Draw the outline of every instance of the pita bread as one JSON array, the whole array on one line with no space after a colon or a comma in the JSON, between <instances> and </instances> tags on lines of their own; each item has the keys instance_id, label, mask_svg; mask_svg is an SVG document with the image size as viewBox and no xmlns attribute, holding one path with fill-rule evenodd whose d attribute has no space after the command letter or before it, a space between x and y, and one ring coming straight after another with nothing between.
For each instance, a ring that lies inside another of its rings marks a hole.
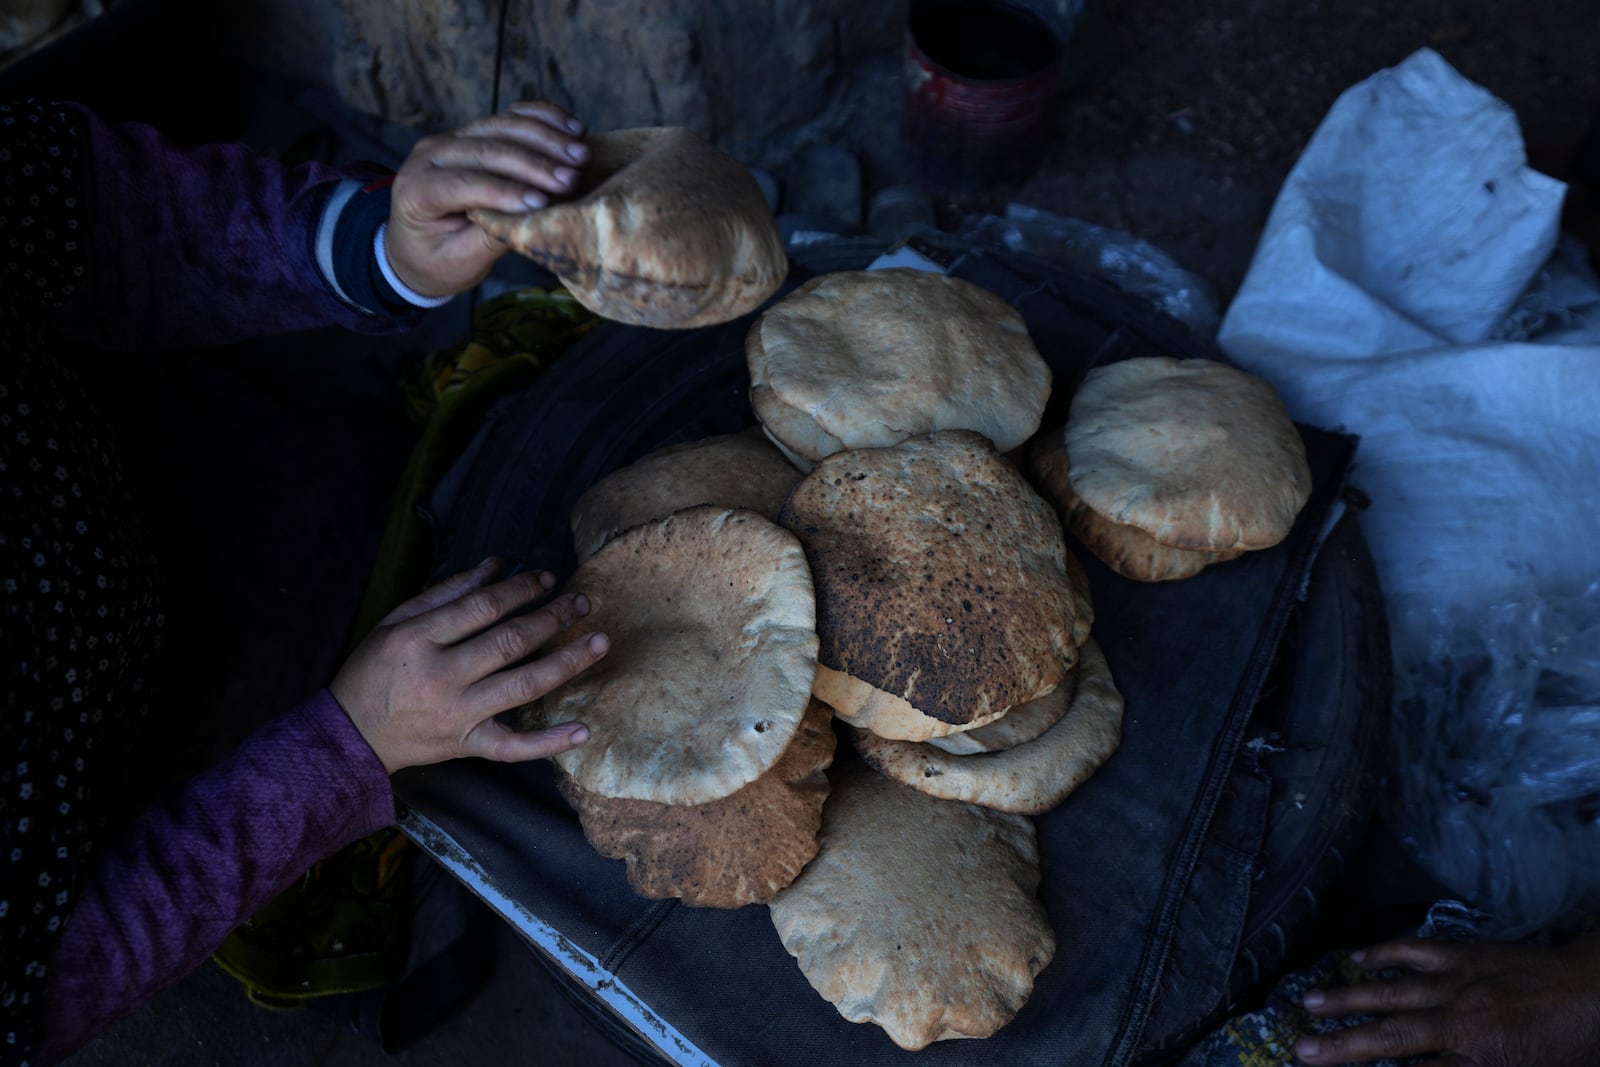
<instances>
[{"instance_id":1,"label":"pita bread","mask_svg":"<svg viewBox=\"0 0 1600 1067\"><path fill-rule=\"evenodd\" d=\"M1243 556L1245 549L1209 551L1184 549L1163 545L1135 527L1117 524L1088 508L1073 490L1069 476L1069 463L1063 440L1064 430L1059 429L1038 435L1029 450L1029 471L1043 495L1054 503L1067 529L1105 564L1126 578L1148 582L1178 580L1193 576L1209 565Z\"/></svg>"},{"instance_id":2,"label":"pita bread","mask_svg":"<svg viewBox=\"0 0 1600 1067\"><path fill-rule=\"evenodd\" d=\"M603 631L611 637L611 651L600 661L544 698L541 715L547 726L582 720L591 730L589 742L553 757L581 788L601 795L676 804L704 804L735 792L772 767L790 743L811 697L817 642L811 580L802 549L791 533L752 512L701 506L623 532L578 568L566 588L587 594L592 610L549 643L556 648L588 632Z\"/></svg>"},{"instance_id":3,"label":"pita bread","mask_svg":"<svg viewBox=\"0 0 1600 1067\"><path fill-rule=\"evenodd\" d=\"M584 561L621 530L666 516L682 508L702 504L749 509L774 522L784 499L801 475L756 429L738 434L717 436L662 448L608 475L584 492L575 505L571 520L577 558Z\"/></svg>"},{"instance_id":4,"label":"pita bread","mask_svg":"<svg viewBox=\"0 0 1600 1067\"><path fill-rule=\"evenodd\" d=\"M920 435L889 448L855 450L828 457L792 490L779 519L804 542L817 593L817 628L820 640L816 695L857 724L888 736L917 740L983 725L1011 707L1049 693L1075 662L1080 633L1086 636L1091 611L1085 590L1074 586L1065 561L1064 535L1054 512L982 435L959 430Z\"/></svg>"},{"instance_id":5,"label":"pita bread","mask_svg":"<svg viewBox=\"0 0 1600 1067\"><path fill-rule=\"evenodd\" d=\"M1276 392L1264 380L1211 360L1152 357L1124 360L1091 370L1072 399L1065 435L1071 487L1090 510L1117 524L1135 527L1164 546L1211 551L1262 549L1284 539L1310 495L1311 478L1301 438Z\"/></svg>"},{"instance_id":6,"label":"pita bread","mask_svg":"<svg viewBox=\"0 0 1600 1067\"><path fill-rule=\"evenodd\" d=\"M903 698L884 691L849 674L819 665L812 694L833 709L836 715L849 724L878 732L884 736L914 740L924 740L979 728L1000 719L1008 708L995 709L964 722L952 723L935 719L923 713Z\"/></svg>"},{"instance_id":7,"label":"pita bread","mask_svg":"<svg viewBox=\"0 0 1600 1067\"><path fill-rule=\"evenodd\" d=\"M885 739L865 731L853 731L855 745L867 763L892 780L941 799L963 801L1018 814L1037 815L1055 807L1092 775L1120 745L1124 701L1112 681L1109 668L1096 642L1085 643L1075 672L1078 676L1075 696L1066 714L1040 737L1004 751L972 755L955 755L927 745Z\"/></svg>"},{"instance_id":8,"label":"pita bread","mask_svg":"<svg viewBox=\"0 0 1600 1067\"><path fill-rule=\"evenodd\" d=\"M1034 978L1053 958L1056 938L1035 895L1040 879L1035 828L1029 818L932 798L881 778L855 761L840 761L832 772L833 791L824 807L818 854L796 881L776 896L769 909L780 939L812 986L849 1021L877 1023L898 1046L914 1051L940 1039L989 1037L1013 1018L1033 990Z\"/></svg>"},{"instance_id":9,"label":"pita bread","mask_svg":"<svg viewBox=\"0 0 1600 1067\"><path fill-rule=\"evenodd\" d=\"M889 446L916 434L949 429L969 429L987 436L1002 453L1024 442L1037 428L1052 384L1049 366L1040 356L1019 313L992 292L958 278L908 269L834 272L810 280L763 313L746 337L752 406L770 437L804 468L830 454L847 449Z\"/></svg>"},{"instance_id":10,"label":"pita bread","mask_svg":"<svg viewBox=\"0 0 1600 1067\"><path fill-rule=\"evenodd\" d=\"M816 853L821 811L830 788L824 770L832 763L835 742L830 709L814 700L802 720L794 738L773 768L733 794L703 805L683 806L602 797L582 789L567 774L557 774L560 791L579 815L585 836L601 855L626 861L628 881L636 893L647 898L680 898L691 907L732 908L767 902L794 879Z\"/></svg>"},{"instance_id":11,"label":"pita bread","mask_svg":"<svg viewBox=\"0 0 1600 1067\"><path fill-rule=\"evenodd\" d=\"M487 233L554 272L582 304L602 317L632 325L680 330L728 321L753 311L780 286L787 272L787 259L767 204L755 179L744 166L686 129L657 126L590 135L591 162L583 169L576 198L520 215L473 208L467 215Z\"/></svg>"},{"instance_id":12,"label":"pita bread","mask_svg":"<svg viewBox=\"0 0 1600 1067\"><path fill-rule=\"evenodd\" d=\"M1034 740L1056 723L1066 712L1076 690L1076 681L1081 665L1081 654L1080 665L1072 670L1054 690L1042 697L1013 707L989 724L970 730L927 739L924 743L942 751L956 755L966 755L1003 751Z\"/></svg>"}]
</instances>

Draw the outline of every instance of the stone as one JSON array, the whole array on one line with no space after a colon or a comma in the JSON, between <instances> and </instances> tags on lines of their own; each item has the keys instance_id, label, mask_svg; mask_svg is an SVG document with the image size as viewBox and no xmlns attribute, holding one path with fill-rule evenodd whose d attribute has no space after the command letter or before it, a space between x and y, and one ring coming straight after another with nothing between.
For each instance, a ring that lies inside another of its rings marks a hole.
<instances>
[{"instance_id":1,"label":"stone","mask_svg":"<svg viewBox=\"0 0 1600 1067\"><path fill-rule=\"evenodd\" d=\"M854 58L900 47L904 5L890 0L785 0L756 6L740 0L507 0L499 105L521 98L545 99L566 107L597 131L645 125L683 125L718 144L751 141L814 117L827 106L839 70ZM241 58L276 74L330 85L347 105L376 117L422 130L448 129L492 110L500 0L245 0L236 46Z\"/></svg>"}]
</instances>

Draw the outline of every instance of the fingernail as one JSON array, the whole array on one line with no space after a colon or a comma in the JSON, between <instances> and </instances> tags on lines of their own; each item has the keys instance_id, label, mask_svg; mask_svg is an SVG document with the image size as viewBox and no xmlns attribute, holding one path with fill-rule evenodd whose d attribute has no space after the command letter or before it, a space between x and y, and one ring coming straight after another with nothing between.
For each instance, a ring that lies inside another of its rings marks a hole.
<instances>
[{"instance_id":1,"label":"fingernail","mask_svg":"<svg viewBox=\"0 0 1600 1067\"><path fill-rule=\"evenodd\" d=\"M567 147L566 153L574 162L582 163L586 161L589 155L589 151L586 145L580 144L572 144Z\"/></svg>"},{"instance_id":2,"label":"fingernail","mask_svg":"<svg viewBox=\"0 0 1600 1067\"><path fill-rule=\"evenodd\" d=\"M553 589L556 584L556 578L551 572L545 571L541 571L538 576L538 580L541 587L547 590Z\"/></svg>"},{"instance_id":3,"label":"fingernail","mask_svg":"<svg viewBox=\"0 0 1600 1067\"><path fill-rule=\"evenodd\" d=\"M1321 1047L1320 1041L1315 1038L1302 1038L1295 1042L1294 1049L1297 1056L1302 1057L1316 1056L1320 1053Z\"/></svg>"},{"instance_id":4,"label":"fingernail","mask_svg":"<svg viewBox=\"0 0 1600 1067\"><path fill-rule=\"evenodd\" d=\"M576 176L576 171L571 168L562 166L554 168L553 175L562 185L570 185Z\"/></svg>"},{"instance_id":5,"label":"fingernail","mask_svg":"<svg viewBox=\"0 0 1600 1067\"><path fill-rule=\"evenodd\" d=\"M1322 1006L1325 1002L1325 995L1317 991L1307 992L1302 1002L1308 1007L1313 1008Z\"/></svg>"},{"instance_id":6,"label":"fingernail","mask_svg":"<svg viewBox=\"0 0 1600 1067\"><path fill-rule=\"evenodd\" d=\"M590 651L598 655L603 654L609 650L610 644L608 636L602 633L596 633L590 637L588 644Z\"/></svg>"},{"instance_id":7,"label":"fingernail","mask_svg":"<svg viewBox=\"0 0 1600 1067\"><path fill-rule=\"evenodd\" d=\"M587 597L580 593L574 598L574 609L578 615L586 615L590 609L590 603Z\"/></svg>"},{"instance_id":8,"label":"fingernail","mask_svg":"<svg viewBox=\"0 0 1600 1067\"><path fill-rule=\"evenodd\" d=\"M567 129L574 134L582 134L585 128L583 123L574 118L567 120L565 124Z\"/></svg>"},{"instance_id":9,"label":"fingernail","mask_svg":"<svg viewBox=\"0 0 1600 1067\"><path fill-rule=\"evenodd\" d=\"M542 193L529 191L523 195L523 201L530 209L540 209L547 205L547 199Z\"/></svg>"},{"instance_id":10,"label":"fingernail","mask_svg":"<svg viewBox=\"0 0 1600 1067\"><path fill-rule=\"evenodd\" d=\"M590 737L591 733L587 726L581 723L574 723L569 730L569 738L572 742L581 744L587 741Z\"/></svg>"}]
</instances>

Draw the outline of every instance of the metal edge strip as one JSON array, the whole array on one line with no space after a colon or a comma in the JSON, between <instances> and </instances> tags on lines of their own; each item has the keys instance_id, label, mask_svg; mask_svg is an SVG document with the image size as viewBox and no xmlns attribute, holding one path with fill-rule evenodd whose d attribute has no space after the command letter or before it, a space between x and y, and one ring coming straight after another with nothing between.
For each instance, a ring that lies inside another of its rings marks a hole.
<instances>
[{"instance_id":1,"label":"metal edge strip","mask_svg":"<svg viewBox=\"0 0 1600 1067\"><path fill-rule=\"evenodd\" d=\"M398 820L402 832L510 924L541 953L595 997L621 1021L673 1063L687 1067L716 1067L720 1066L662 1018L615 975L601 966L599 961L507 894L452 836L432 820L410 808Z\"/></svg>"}]
</instances>

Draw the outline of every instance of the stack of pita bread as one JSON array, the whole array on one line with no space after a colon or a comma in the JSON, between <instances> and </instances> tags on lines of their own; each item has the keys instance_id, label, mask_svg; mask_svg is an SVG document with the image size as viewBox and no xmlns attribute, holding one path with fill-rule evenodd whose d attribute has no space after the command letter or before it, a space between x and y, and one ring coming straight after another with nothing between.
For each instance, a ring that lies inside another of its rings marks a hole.
<instances>
[{"instance_id":1,"label":"stack of pita bread","mask_svg":"<svg viewBox=\"0 0 1600 1067\"><path fill-rule=\"evenodd\" d=\"M554 640L560 645L599 629L611 636L612 650L602 661L542 700L537 721L545 725L582 720L592 731L588 743L555 756L561 790L578 813L586 836L603 855L626 860L631 884L644 896L681 898L692 905L731 907L768 900L812 857L834 739L825 714L811 705L816 646L812 583L803 552L794 536L752 510L699 504L632 527L616 535L580 565L568 584L588 595L590 612Z\"/></svg>"},{"instance_id":2,"label":"stack of pita bread","mask_svg":"<svg viewBox=\"0 0 1600 1067\"><path fill-rule=\"evenodd\" d=\"M597 851L624 860L635 891L716 908L768 902L779 937L807 978L849 1020L876 1023L902 1048L994 1033L1020 1011L1056 940L1036 897L1040 861L1031 817L1062 803L1119 746L1124 705L1092 632L1091 594L1055 510L1004 454L1031 440L1035 467L1065 431L1037 435L1051 376L1014 309L966 281L909 270L825 274L767 310L746 335L753 404L761 430L662 449L596 483L575 506L572 529L581 565L567 585L590 596L591 612L553 644L599 628L613 636L612 653L543 701L540 722L586 721L591 741L556 758L560 786ZM1221 459L1182 463L1184 445L1168 447L1169 478L1222 482L1190 491L1207 499L1272 495L1265 511L1299 510L1279 483L1230 472L1224 436L1191 436ZM1073 458L1119 447L1109 418L1086 419ZM1065 449L1039 469L1098 501L1093 478L1066 477ZM1216 524L1230 551L1259 537L1239 516ZM1251 431L1249 449L1290 451L1282 433ZM834 718L860 755L835 763ZM1122 419L1152 419L1150 406L1124 400Z\"/></svg>"},{"instance_id":3,"label":"stack of pita bread","mask_svg":"<svg viewBox=\"0 0 1600 1067\"><path fill-rule=\"evenodd\" d=\"M1237 369L1211 360L1155 357L1126 360L1092 370L1074 396L1065 428L1039 436L1028 451L1032 471L1080 542L1119 574L1142 582L1190 578L1210 565L1278 544L1286 537L1310 495L1311 479L1302 441L1279 397L1268 383Z\"/></svg>"}]
</instances>

